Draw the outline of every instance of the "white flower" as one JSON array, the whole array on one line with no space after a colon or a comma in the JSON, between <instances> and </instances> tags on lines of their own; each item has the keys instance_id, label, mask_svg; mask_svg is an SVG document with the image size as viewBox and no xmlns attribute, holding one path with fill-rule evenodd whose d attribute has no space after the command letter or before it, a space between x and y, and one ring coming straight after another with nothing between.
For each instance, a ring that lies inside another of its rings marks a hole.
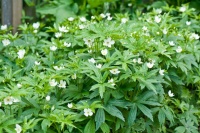
<instances>
[{"instance_id":1,"label":"white flower","mask_svg":"<svg viewBox=\"0 0 200 133\"><path fill-rule=\"evenodd\" d=\"M128 3L128 6L131 7L132 5L132 3Z\"/></svg>"},{"instance_id":2,"label":"white flower","mask_svg":"<svg viewBox=\"0 0 200 133\"><path fill-rule=\"evenodd\" d=\"M110 21L111 19L112 21L112 17L110 16L108 16L107 19L108 20Z\"/></svg>"},{"instance_id":3,"label":"white flower","mask_svg":"<svg viewBox=\"0 0 200 133\"><path fill-rule=\"evenodd\" d=\"M33 33L37 33L38 31L39 30L34 30Z\"/></svg>"},{"instance_id":4,"label":"white flower","mask_svg":"<svg viewBox=\"0 0 200 133\"><path fill-rule=\"evenodd\" d=\"M139 63L137 64L142 64L143 62L142 63L141 58L138 58L137 62Z\"/></svg>"},{"instance_id":5,"label":"white flower","mask_svg":"<svg viewBox=\"0 0 200 133\"><path fill-rule=\"evenodd\" d=\"M179 8L180 13L181 12L185 12L186 11L186 7L184 6L183 6Z\"/></svg>"},{"instance_id":6,"label":"white flower","mask_svg":"<svg viewBox=\"0 0 200 133\"><path fill-rule=\"evenodd\" d=\"M112 86L115 86L114 79L112 77L109 81L108 79L108 83L111 83Z\"/></svg>"},{"instance_id":7,"label":"white flower","mask_svg":"<svg viewBox=\"0 0 200 133\"><path fill-rule=\"evenodd\" d=\"M75 19L73 17L69 17L68 20L69 21L73 21Z\"/></svg>"},{"instance_id":8,"label":"white flower","mask_svg":"<svg viewBox=\"0 0 200 133\"><path fill-rule=\"evenodd\" d=\"M94 39L88 39L85 38L83 39L85 43L88 47L91 47L94 41Z\"/></svg>"},{"instance_id":9,"label":"white flower","mask_svg":"<svg viewBox=\"0 0 200 133\"><path fill-rule=\"evenodd\" d=\"M172 46L176 45L175 44L173 41L169 41L169 45Z\"/></svg>"},{"instance_id":10,"label":"white flower","mask_svg":"<svg viewBox=\"0 0 200 133\"><path fill-rule=\"evenodd\" d=\"M55 32L55 37L58 38L62 36L62 33L61 32L57 32L56 34Z\"/></svg>"},{"instance_id":11,"label":"white flower","mask_svg":"<svg viewBox=\"0 0 200 133\"><path fill-rule=\"evenodd\" d=\"M17 86L19 88L23 87L22 86L22 85L18 83Z\"/></svg>"},{"instance_id":12,"label":"white flower","mask_svg":"<svg viewBox=\"0 0 200 133\"><path fill-rule=\"evenodd\" d=\"M162 9L158 8L160 9L156 9L155 11L157 14L161 14L162 13Z\"/></svg>"},{"instance_id":13,"label":"white flower","mask_svg":"<svg viewBox=\"0 0 200 133\"><path fill-rule=\"evenodd\" d=\"M190 26L189 25L192 23L190 21L186 21L186 25Z\"/></svg>"},{"instance_id":14,"label":"white flower","mask_svg":"<svg viewBox=\"0 0 200 133\"><path fill-rule=\"evenodd\" d=\"M72 79L76 79L77 77L76 73L74 73L71 77Z\"/></svg>"},{"instance_id":15,"label":"white flower","mask_svg":"<svg viewBox=\"0 0 200 133\"><path fill-rule=\"evenodd\" d=\"M122 18L121 21L121 23L125 23L129 20L126 18Z\"/></svg>"},{"instance_id":16,"label":"white flower","mask_svg":"<svg viewBox=\"0 0 200 133\"><path fill-rule=\"evenodd\" d=\"M88 61L94 64L96 62L94 58L90 58L92 59L88 59Z\"/></svg>"},{"instance_id":17,"label":"white flower","mask_svg":"<svg viewBox=\"0 0 200 133\"><path fill-rule=\"evenodd\" d=\"M62 32L68 32L70 30L67 30L65 26L61 26L61 28L59 25L59 31Z\"/></svg>"},{"instance_id":18,"label":"white flower","mask_svg":"<svg viewBox=\"0 0 200 133\"><path fill-rule=\"evenodd\" d=\"M160 69L159 72L159 74L163 76L164 74L164 70Z\"/></svg>"},{"instance_id":19,"label":"white flower","mask_svg":"<svg viewBox=\"0 0 200 133\"><path fill-rule=\"evenodd\" d=\"M2 39L3 46L6 46L10 44L10 41L8 39L4 39L3 41Z\"/></svg>"},{"instance_id":20,"label":"white flower","mask_svg":"<svg viewBox=\"0 0 200 133\"><path fill-rule=\"evenodd\" d=\"M57 50L57 47L55 46L50 46L50 50L53 51Z\"/></svg>"},{"instance_id":21,"label":"white flower","mask_svg":"<svg viewBox=\"0 0 200 133\"><path fill-rule=\"evenodd\" d=\"M20 59L22 59L24 57L25 53L25 49L22 49L17 52L19 60Z\"/></svg>"},{"instance_id":22,"label":"white flower","mask_svg":"<svg viewBox=\"0 0 200 133\"><path fill-rule=\"evenodd\" d=\"M111 14L110 13L106 13L106 15L108 18Z\"/></svg>"},{"instance_id":23,"label":"white flower","mask_svg":"<svg viewBox=\"0 0 200 133\"><path fill-rule=\"evenodd\" d=\"M176 50L177 54L178 53L182 52L182 49L179 45Z\"/></svg>"},{"instance_id":24,"label":"white flower","mask_svg":"<svg viewBox=\"0 0 200 133\"><path fill-rule=\"evenodd\" d=\"M91 16L91 19L95 19L95 16Z\"/></svg>"},{"instance_id":25,"label":"white flower","mask_svg":"<svg viewBox=\"0 0 200 133\"><path fill-rule=\"evenodd\" d=\"M4 103L5 105L9 105L13 104L13 97L11 96L6 96L8 97L4 98Z\"/></svg>"},{"instance_id":26,"label":"white flower","mask_svg":"<svg viewBox=\"0 0 200 133\"><path fill-rule=\"evenodd\" d=\"M40 62L39 61L35 61L34 64L36 65L40 65Z\"/></svg>"},{"instance_id":27,"label":"white flower","mask_svg":"<svg viewBox=\"0 0 200 133\"><path fill-rule=\"evenodd\" d=\"M62 88L66 88L66 81L60 80L60 82L58 86L58 87Z\"/></svg>"},{"instance_id":28,"label":"white flower","mask_svg":"<svg viewBox=\"0 0 200 133\"><path fill-rule=\"evenodd\" d=\"M160 23L161 19L159 16L155 16L154 20L156 23Z\"/></svg>"},{"instance_id":29,"label":"white flower","mask_svg":"<svg viewBox=\"0 0 200 133\"><path fill-rule=\"evenodd\" d=\"M107 56L108 50L106 49L102 50L101 49L101 54L105 56L106 54Z\"/></svg>"},{"instance_id":30,"label":"white flower","mask_svg":"<svg viewBox=\"0 0 200 133\"><path fill-rule=\"evenodd\" d=\"M110 38L105 39L103 43L104 46L110 47L116 42L113 40L109 37Z\"/></svg>"},{"instance_id":31,"label":"white flower","mask_svg":"<svg viewBox=\"0 0 200 133\"><path fill-rule=\"evenodd\" d=\"M2 104L0 101L0 108Z\"/></svg>"},{"instance_id":32,"label":"white flower","mask_svg":"<svg viewBox=\"0 0 200 133\"><path fill-rule=\"evenodd\" d=\"M112 69L109 71L113 74L119 74L121 72L117 69Z\"/></svg>"},{"instance_id":33,"label":"white flower","mask_svg":"<svg viewBox=\"0 0 200 133\"><path fill-rule=\"evenodd\" d=\"M147 65L148 68L152 68L154 65L154 61L150 62L148 62Z\"/></svg>"},{"instance_id":34,"label":"white flower","mask_svg":"<svg viewBox=\"0 0 200 133\"><path fill-rule=\"evenodd\" d=\"M18 123L17 125L16 123L15 128L16 133L21 133L22 129L22 128Z\"/></svg>"},{"instance_id":35,"label":"white flower","mask_svg":"<svg viewBox=\"0 0 200 133\"><path fill-rule=\"evenodd\" d=\"M102 64L97 64L96 67L100 69L102 66Z\"/></svg>"},{"instance_id":36,"label":"white flower","mask_svg":"<svg viewBox=\"0 0 200 133\"><path fill-rule=\"evenodd\" d=\"M20 102L19 101L19 99L12 97L14 103Z\"/></svg>"},{"instance_id":37,"label":"white flower","mask_svg":"<svg viewBox=\"0 0 200 133\"><path fill-rule=\"evenodd\" d=\"M54 87L55 86L58 84L55 79L53 79L49 81L50 86Z\"/></svg>"},{"instance_id":38,"label":"white flower","mask_svg":"<svg viewBox=\"0 0 200 133\"><path fill-rule=\"evenodd\" d=\"M40 25L40 23L38 22L34 23L33 22L33 27L34 29L38 29Z\"/></svg>"},{"instance_id":39,"label":"white flower","mask_svg":"<svg viewBox=\"0 0 200 133\"><path fill-rule=\"evenodd\" d=\"M87 108L85 109L84 110L84 114L86 117L94 115L93 114L93 113L91 109Z\"/></svg>"},{"instance_id":40,"label":"white flower","mask_svg":"<svg viewBox=\"0 0 200 133\"><path fill-rule=\"evenodd\" d=\"M168 32L166 28L163 29L163 34L167 34L167 32Z\"/></svg>"},{"instance_id":41,"label":"white flower","mask_svg":"<svg viewBox=\"0 0 200 133\"><path fill-rule=\"evenodd\" d=\"M105 14L101 13L100 16L101 18L105 18L107 16Z\"/></svg>"},{"instance_id":42,"label":"white flower","mask_svg":"<svg viewBox=\"0 0 200 133\"><path fill-rule=\"evenodd\" d=\"M71 45L71 43L67 43L65 41L63 45L67 47L70 47Z\"/></svg>"},{"instance_id":43,"label":"white flower","mask_svg":"<svg viewBox=\"0 0 200 133\"><path fill-rule=\"evenodd\" d=\"M80 20L82 22L86 22L87 21L85 17L81 17Z\"/></svg>"},{"instance_id":44,"label":"white flower","mask_svg":"<svg viewBox=\"0 0 200 133\"><path fill-rule=\"evenodd\" d=\"M171 91L170 89L168 92L169 97L173 97L174 95Z\"/></svg>"},{"instance_id":45,"label":"white flower","mask_svg":"<svg viewBox=\"0 0 200 133\"><path fill-rule=\"evenodd\" d=\"M50 101L50 96L48 96L50 95L46 96L46 101Z\"/></svg>"},{"instance_id":46,"label":"white flower","mask_svg":"<svg viewBox=\"0 0 200 133\"><path fill-rule=\"evenodd\" d=\"M137 59L133 59L133 63L136 63L137 61Z\"/></svg>"},{"instance_id":47,"label":"white flower","mask_svg":"<svg viewBox=\"0 0 200 133\"><path fill-rule=\"evenodd\" d=\"M148 29L145 25L144 27L143 25L142 30L147 31Z\"/></svg>"},{"instance_id":48,"label":"white flower","mask_svg":"<svg viewBox=\"0 0 200 133\"><path fill-rule=\"evenodd\" d=\"M193 32L190 36L190 39L194 39L198 40L199 39L199 35L194 33Z\"/></svg>"},{"instance_id":49,"label":"white flower","mask_svg":"<svg viewBox=\"0 0 200 133\"><path fill-rule=\"evenodd\" d=\"M1 30L6 30L7 29L7 25L1 25Z\"/></svg>"},{"instance_id":50,"label":"white flower","mask_svg":"<svg viewBox=\"0 0 200 133\"><path fill-rule=\"evenodd\" d=\"M79 29L84 29L86 27L84 25L80 24L79 27Z\"/></svg>"},{"instance_id":51,"label":"white flower","mask_svg":"<svg viewBox=\"0 0 200 133\"><path fill-rule=\"evenodd\" d=\"M52 67L56 70L61 70L62 68L63 67L54 66Z\"/></svg>"},{"instance_id":52,"label":"white flower","mask_svg":"<svg viewBox=\"0 0 200 133\"><path fill-rule=\"evenodd\" d=\"M68 106L67 104L68 108L72 108L73 106L73 104L72 103L68 103Z\"/></svg>"}]
</instances>

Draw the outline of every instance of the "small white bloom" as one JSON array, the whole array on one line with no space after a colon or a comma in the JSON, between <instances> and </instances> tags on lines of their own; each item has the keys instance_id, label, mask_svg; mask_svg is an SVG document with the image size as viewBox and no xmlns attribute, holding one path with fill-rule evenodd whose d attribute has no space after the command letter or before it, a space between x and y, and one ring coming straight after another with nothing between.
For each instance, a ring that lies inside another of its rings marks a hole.
<instances>
[{"instance_id":1,"label":"small white bloom","mask_svg":"<svg viewBox=\"0 0 200 133\"><path fill-rule=\"evenodd\" d=\"M13 103L13 97L11 96L6 96L8 97L4 98L4 104L7 105L12 105Z\"/></svg>"},{"instance_id":2,"label":"small white bloom","mask_svg":"<svg viewBox=\"0 0 200 133\"><path fill-rule=\"evenodd\" d=\"M190 36L190 39L194 39L198 40L199 39L199 35L194 33L193 32Z\"/></svg>"},{"instance_id":3,"label":"small white bloom","mask_svg":"<svg viewBox=\"0 0 200 133\"><path fill-rule=\"evenodd\" d=\"M50 46L50 50L53 51L57 50L57 47L55 46Z\"/></svg>"},{"instance_id":4,"label":"small white bloom","mask_svg":"<svg viewBox=\"0 0 200 133\"><path fill-rule=\"evenodd\" d=\"M62 34L61 32L57 32L56 34L55 32L55 37L58 38L59 38L63 35Z\"/></svg>"},{"instance_id":5,"label":"small white bloom","mask_svg":"<svg viewBox=\"0 0 200 133\"><path fill-rule=\"evenodd\" d=\"M94 58L90 58L92 59L88 59L88 61L94 64L96 62Z\"/></svg>"},{"instance_id":6,"label":"small white bloom","mask_svg":"<svg viewBox=\"0 0 200 133\"><path fill-rule=\"evenodd\" d=\"M148 29L145 25L144 27L143 25L142 30L147 31Z\"/></svg>"},{"instance_id":7,"label":"small white bloom","mask_svg":"<svg viewBox=\"0 0 200 133\"><path fill-rule=\"evenodd\" d=\"M86 22L87 21L85 17L81 17L80 20L82 22Z\"/></svg>"},{"instance_id":8,"label":"small white bloom","mask_svg":"<svg viewBox=\"0 0 200 133\"><path fill-rule=\"evenodd\" d=\"M77 77L76 73L74 73L71 77L72 79L76 79Z\"/></svg>"},{"instance_id":9,"label":"small white bloom","mask_svg":"<svg viewBox=\"0 0 200 133\"><path fill-rule=\"evenodd\" d=\"M115 83L113 78L112 77L109 81L108 79L108 83L111 83L112 86L115 86Z\"/></svg>"},{"instance_id":10,"label":"small white bloom","mask_svg":"<svg viewBox=\"0 0 200 133\"><path fill-rule=\"evenodd\" d=\"M133 63L136 63L137 61L137 59L133 59Z\"/></svg>"},{"instance_id":11,"label":"small white bloom","mask_svg":"<svg viewBox=\"0 0 200 133\"><path fill-rule=\"evenodd\" d=\"M105 18L107 16L105 14L101 13L100 16L101 18Z\"/></svg>"},{"instance_id":12,"label":"small white bloom","mask_svg":"<svg viewBox=\"0 0 200 133\"><path fill-rule=\"evenodd\" d=\"M107 19L108 20L110 21L111 19L112 21L112 17L110 16L108 16Z\"/></svg>"},{"instance_id":13,"label":"small white bloom","mask_svg":"<svg viewBox=\"0 0 200 133\"><path fill-rule=\"evenodd\" d=\"M69 21L73 21L75 19L73 17L69 17L68 20Z\"/></svg>"},{"instance_id":14,"label":"small white bloom","mask_svg":"<svg viewBox=\"0 0 200 133\"><path fill-rule=\"evenodd\" d=\"M116 42L113 40L109 37L110 38L105 39L103 43L104 46L110 47Z\"/></svg>"},{"instance_id":15,"label":"small white bloom","mask_svg":"<svg viewBox=\"0 0 200 133\"><path fill-rule=\"evenodd\" d=\"M139 63L137 64L142 64L143 62L142 63L141 58L138 58L137 62Z\"/></svg>"},{"instance_id":16,"label":"small white bloom","mask_svg":"<svg viewBox=\"0 0 200 133\"><path fill-rule=\"evenodd\" d=\"M91 16L91 19L95 19L95 16Z\"/></svg>"},{"instance_id":17,"label":"small white bloom","mask_svg":"<svg viewBox=\"0 0 200 133\"><path fill-rule=\"evenodd\" d=\"M186 21L186 25L190 26L189 25L192 23L190 21Z\"/></svg>"},{"instance_id":18,"label":"small white bloom","mask_svg":"<svg viewBox=\"0 0 200 133\"><path fill-rule=\"evenodd\" d=\"M55 81L57 80L53 79L49 81L50 86L54 87L55 86L59 83Z\"/></svg>"},{"instance_id":19,"label":"small white bloom","mask_svg":"<svg viewBox=\"0 0 200 133\"><path fill-rule=\"evenodd\" d=\"M0 108L2 104L0 101Z\"/></svg>"},{"instance_id":20,"label":"small white bloom","mask_svg":"<svg viewBox=\"0 0 200 133\"><path fill-rule=\"evenodd\" d=\"M38 29L40 25L40 23L38 22L34 23L33 22L33 27L34 29Z\"/></svg>"},{"instance_id":21,"label":"small white bloom","mask_svg":"<svg viewBox=\"0 0 200 133\"><path fill-rule=\"evenodd\" d=\"M169 45L172 46L176 45L175 44L173 41L169 41Z\"/></svg>"},{"instance_id":22,"label":"small white bloom","mask_svg":"<svg viewBox=\"0 0 200 133\"><path fill-rule=\"evenodd\" d=\"M156 9L155 11L157 14L161 14L162 13L162 9L158 8L160 9Z\"/></svg>"},{"instance_id":23,"label":"small white bloom","mask_svg":"<svg viewBox=\"0 0 200 133\"><path fill-rule=\"evenodd\" d=\"M125 23L129 20L126 18L122 18L121 21L121 23Z\"/></svg>"},{"instance_id":24,"label":"small white bloom","mask_svg":"<svg viewBox=\"0 0 200 133\"><path fill-rule=\"evenodd\" d=\"M177 54L178 53L182 52L182 49L179 45L176 50Z\"/></svg>"},{"instance_id":25,"label":"small white bloom","mask_svg":"<svg viewBox=\"0 0 200 133\"><path fill-rule=\"evenodd\" d=\"M161 19L159 16L155 16L154 20L156 23L160 23Z\"/></svg>"},{"instance_id":26,"label":"small white bloom","mask_svg":"<svg viewBox=\"0 0 200 133\"><path fill-rule=\"evenodd\" d=\"M94 39L87 39L85 38L83 39L85 44L89 47L91 47L93 45Z\"/></svg>"},{"instance_id":27,"label":"small white bloom","mask_svg":"<svg viewBox=\"0 0 200 133\"><path fill-rule=\"evenodd\" d=\"M50 95L46 96L46 101L50 101L50 96L48 96Z\"/></svg>"},{"instance_id":28,"label":"small white bloom","mask_svg":"<svg viewBox=\"0 0 200 133\"><path fill-rule=\"evenodd\" d=\"M2 39L3 46L6 46L10 44L11 43L10 40L6 39L4 39L3 41Z\"/></svg>"},{"instance_id":29,"label":"small white bloom","mask_svg":"<svg viewBox=\"0 0 200 133\"><path fill-rule=\"evenodd\" d=\"M106 15L108 18L111 14L110 13L106 13Z\"/></svg>"},{"instance_id":30,"label":"small white bloom","mask_svg":"<svg viewBox=\"0 0 200 133\"><path fill-rule=\"evenodd\" d=\"M121 72L117 69L112 69L109 71L113 74L119 74Z\"/></svg>"},{"instance_id":31,"label":"small white bloom","mask_svg":"<svg viewBox=\"0 0 200 133\"><path fill-rule=\"evenodd\" d=\"M58 86L58 87L62 88L66 88L66 81L60 80L60 82Z\"/></svg>"},{"instance_id":32,"label":"small white bloom","mask_svg":"<svg viewBox=\"0 0 200 133\"><path fill-rule=\"evenodd\" d=\"M96 67L100 69L102 66L102 64L97 64Z\"/></svg>"},{"instance_id":33,"label":"small white bloom","mask_svg":"<svg viewBox=\"0 0 200 133\"><path fill-rule=\"evenodd\" d=\"M65 41L63 45L67 47L70 47L71 45L71 43L67 43Z\"/></svg>"},{"instance_id":34,"label":"small white bloom","mask_svg":"<svg viewBox=\"0 0 200 133\"><path fill-rule=\"evenodd\" d=\"M186 7L184 6L183 6L179 8L180 13L181 12L185 12L186 11Z\"/></svg>"},{"instance_id":35,"label":"small white bloom","mask_svg":"<svg viewBox=\"0 0 200 133\"><path fill-rule=\"evenodd\" d=\"M6 30L7 29L7 25L1 25L1 30Z\"/></svg>"},{"instance_id":36,"label":"small white bloom","mask_svg":"<svg viewBox=\"0 0 200 133\"><path fill-rule=\"evenodd\" d=\"M93 113L91 109L87 108L85 109L84 110L84 114L86 117L94 115L93 114Z\"/></svg>"},{"instance_id":37,"label":"small white bloom","mask_svg":"<svg viewBox=\"0 0 200 133\"><path fill-rule=\"evenodd\" d=\"M168 32L166 28L163 29L163 34L167 34L167 32Z\"/></svg>"},{"instance_id":38,"label":"small white bloom","mask_svg":"<svg viewBox=\"0 0 200 133\"><path fill-rule=\"evenodd\" d=\"M107 56L108 50L106 49L102 50L101 49L101 54L105 56L106 54Z\"/></svg>"},{"instance_id":39,"label":"small white bloom","mask_svg":"<svg viewBox=\"0 0 200 133\"><path fill-rule=\"evenodd\" d=\"M79 29L84 29L86 27L84 25L80 24L79 27Z\"/></svg>"},{"instance_id":40,"label":"small white bloom","mask_svg":"<svg viewBox=\"0 0 200 133\"><path fill-rule=\"evenodd\" d=\"M72 103L68 103L68 106L67 104L68 108L72 108L73 106L73 104Z\"/></svg>"},{"instance_id":41,"label":"small white bloom","mask_svg":"<svg viewBox=\"0 0 200 133\"><path fill-rule=\"evenodd\" d=\"M160 69L159 72L159 74L163 76L164 74L164 70Z\"/></svg>"},{"instance_id":42,"label":"small white bloom","mask_svg":"<svg viewBox=\"0 0 200 133\"><path fill-rule=\"evenodd\" d=\"M17 52L19 60L20 59L22 59L24 57L25 53L25 49L22 49Z\"/></svg>"},{"instance_id":43,"label":"small white bloom","mask_svg":"<svg viewBox=\"0 0 200 133\"><path fill-rule=\"evenodd\" d=\"M55 66L52 67L56 70L61 70L61 67Z\"/></svg>"},{"instance_id":44,"label":"small white bloom","mask_svg":"<svg viewBox=\"0 0 200 133\"><path fill-rule=\"evenodd\" d=\"M34 30L33 33L37 33L38 31L39 30Z\"/></svg>"},{"instance_id":45,"label":"small white bloom","mask_svg":"<svg viewBox=\"0 0 200 133\"><path fill-rule=\"evenodd\" d=\"M154 66L154 62L148 62L147 65L148 68L152 68Z\"/></svg>"},{"instance_id":46,"label":"small white bloom","mask_svg":"<svg viewBox=\"0 0 200 133\"><path fill-rule=\"evenodd\" d=\"M40 62L39 61L35 61L34 64L36 65L40 65Z\"/></svg>"},{"instance_id":47,"label":"small white bloom","mask_svg":"<svg viewBox=\"0 0 200 133\"><path fill-rule=\"evenodd\" d=\"M21 88L22 86L19 82L17 85L18 88Z\"/></svg>"},{"instance_id":48,"label":"small white bloom","mask_svg":"<svg viewBox=\"0 0 200 133\"><path fill-rule=\"evenodd\" d=\"M68 32L70 30L66 30L68 29L64 26L60 26L62 27L58 26L60 27L58 28L60 32ZM56 36L56 35L55 34L55 36ZM57 38L58 38L58 37L57 36Z\"/></svg>"},{"instance_id":49,"label":"small white bloom","mask_svg":"<svg viewBox=\"0 0 200 133\"><path fill-rule=\"evenodd\" d=\"M22 132L22 128L18 123L17 125L16 123L15 128L16 133L21 133Z\"/></svg>"},{"instance_id":50,"label":"small white bloom","mask_svg":"<svg viewBox=\"0 0 200 133\"><path fill-rule=\"evenodd\" d=\"M128 6L131 7L132 5L132 3L128 3Z\"/></svg>"},{"instance_id":51,"label":"small white bloom","mask_svg":"<svg viewBox=\"0 0 200 133\"><path fill-rule=\"evenodd\" d=\"M19 101L19 99L12 97L14 103L20 102Z\"/></svg>"},{"instance_id":52,"label":"small white bloom","mask_svg":"<svg viewBox=\"0 0 200 133\"><path fill-rule=\"evenodd\" d=\"M169 97L173 97L174 95L171 91L170 89L168 92Z\"/></svg>"}]
</instances>

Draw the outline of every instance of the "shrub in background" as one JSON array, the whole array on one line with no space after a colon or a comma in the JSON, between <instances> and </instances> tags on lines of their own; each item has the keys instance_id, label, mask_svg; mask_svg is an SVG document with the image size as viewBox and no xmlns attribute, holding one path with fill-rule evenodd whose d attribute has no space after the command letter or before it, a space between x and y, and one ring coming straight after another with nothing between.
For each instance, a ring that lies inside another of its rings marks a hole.
<instances>
[{"instance_id":1,"label":"shrub in background","mask_svg":"<svg viewBox=\"0 0 200 133\"><path fill-rule=\"evenodd\" d=\"M44 24L38 22L33 24L24 24L20 26L21 33L14 35L7 33L7 26L1 26L0 61L0 125L0 132L28 132L41 133L45 132L50 133L76 133L80 132L87 133L137 133L142 132L153 133L198 133L199 119L199 102L200 68L199 64L200 54L200 46L198 33L200 29L199 22L199 17L193 9L189 9L187 4L180 7L175 8L167 6L160 9L156 9L149 7L151 11L147 13L142 13L138 11L134 19L130 19L127 14L101 14L92 17L91 22L83 17L71 17L59 24L55 24L51 27L44 27Z\"/></svg>"}]
</instances>

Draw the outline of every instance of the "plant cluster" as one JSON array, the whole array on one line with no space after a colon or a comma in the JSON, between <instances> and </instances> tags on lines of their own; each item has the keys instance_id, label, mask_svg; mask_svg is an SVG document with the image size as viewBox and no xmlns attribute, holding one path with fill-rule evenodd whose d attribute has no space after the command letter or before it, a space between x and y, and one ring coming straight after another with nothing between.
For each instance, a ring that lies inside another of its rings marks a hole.
<instances>
[{"instance_id":1,"label":"plant cluster","mask_svg":"<svg viewBox=\"0 0 200 133\"><path fill-rule=\"evenodd\" d=\"M45 27L44 23L38 22L31 24L24 24L19 27L22 33L13 35L9 33L9 28L5 25L1 25L0 47L0 132L19 133L23 132L46 133L138 133L198 133L199 120L200 116L199 112L200 84L200 49L199 36L200 28L199 24L200 20L200 16L192 9L188 8L188 4L181 7L172 7L166 6L161 9L150 8L148 13L136 12L135 17L131 20L127 14L115 14L107 13L94 16L89 20L82 16L78 17L69 17L64 21L51 27Z\"/></svg>"}]
</instances>

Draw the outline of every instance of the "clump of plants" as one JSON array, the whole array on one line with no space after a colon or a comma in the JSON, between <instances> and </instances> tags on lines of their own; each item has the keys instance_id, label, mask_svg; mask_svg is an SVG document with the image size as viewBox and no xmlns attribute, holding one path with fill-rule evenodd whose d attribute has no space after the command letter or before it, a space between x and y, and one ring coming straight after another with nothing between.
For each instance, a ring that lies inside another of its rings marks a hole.
<instances>
[{"instance_id":1,"label":"clump of plants","mask_svg":"<svg viewBox=\"0 0 200 133\"><path fill-rule=\"evenodd\" d=\"M70 17L61 23L50 27L45 27L45 24L39 22L32 24L25 24L20 26L21 33L12 35L6 26L1 26L0 45L0 114L0 132L8 132L61 133L154 133L198 133L199 119L200 115L199 109L200 71L200 51L199 34L200 28L199 24L200 18L194 9L189 9L187 5L180 7L176 7L150 8L148 13L137 12L134 18L130 19L127 14L102 14L94 16L88 21L84 16L76 17Z\"/></svg>"}]
</instances>

